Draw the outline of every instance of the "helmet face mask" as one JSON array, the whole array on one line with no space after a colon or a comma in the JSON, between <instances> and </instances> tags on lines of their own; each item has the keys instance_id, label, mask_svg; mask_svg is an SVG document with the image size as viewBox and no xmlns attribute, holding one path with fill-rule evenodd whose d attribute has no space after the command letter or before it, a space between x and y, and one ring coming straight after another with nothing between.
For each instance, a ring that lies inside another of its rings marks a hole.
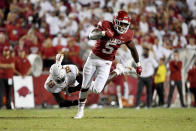
<instances>
[{"instance_id":1,"label":"helmet face mask","mask_svg":"<svg viewBox=\"0 0 196 131\"><path fill-rule=\"evenodd\" d=\"M122 34L126 33L129 28L130 24L128 21L123 21L116 19L114 20L115 24L114 27L116 31L120 34Z\"/></svg>"},{"instance_id":2,"label":"helmet face mask","mask_svg":"<svg viewBox=\"0 0 196 131\"><path fill-rule=\"evenodd\" d=\"M65 77L59 78L61 77L57 77L57 78L53 80L58 84L60 84L64 82L65 81Z\"/></svg>"},{"instance_id":3,"label":"helmet face mask","mask_svg":"<svg viewBox=\"0 0 196 131\"><path fill-rule=\"evenodd\" d=\"M117 16L115 16L113 20L114 28L119 34L123 34L126 33L129 28L130 24L130 19L128 15L125 11L119 11Z\"/></svg>"}]
</instances>

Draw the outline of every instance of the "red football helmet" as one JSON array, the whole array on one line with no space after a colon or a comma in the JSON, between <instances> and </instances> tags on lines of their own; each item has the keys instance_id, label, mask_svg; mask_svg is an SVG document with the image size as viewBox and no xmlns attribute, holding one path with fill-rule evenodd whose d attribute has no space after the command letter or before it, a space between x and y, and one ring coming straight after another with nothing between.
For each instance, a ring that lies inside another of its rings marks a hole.
<instances>
[{"instance_id":1,"label":"red football helmet","mask_svg":"<svg viewBox=\"0 0 196 131\"><path fill-rule=\"evenodd\" d=\"M129 28L130 24L130 20L131 21L127 13L128 12L123 11L119 11L117 15L118 16L115 16L113 20L114 28L119 34L123 34L126 33Z\"/></svg>"}]
</instances>

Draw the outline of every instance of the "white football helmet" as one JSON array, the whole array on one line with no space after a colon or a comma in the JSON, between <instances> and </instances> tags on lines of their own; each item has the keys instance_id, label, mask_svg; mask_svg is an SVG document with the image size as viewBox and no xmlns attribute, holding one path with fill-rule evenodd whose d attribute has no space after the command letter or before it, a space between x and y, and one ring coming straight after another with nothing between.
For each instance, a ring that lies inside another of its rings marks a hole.
<instances>
[{"instance_id":1,"label":"white football helmet","mask_svg":"<svg viewBox=\"0 0 196 131\"><path fill-rule=\"evenodd\" d=\"M119 34L123 34L126 33L129 28L130 24L131 24L131 20L128 15L127 12L123 11L119 11L117 15L114 17L113 22L114 28Z\"/></svg>"},{"instance_id":2,"label":"white football helmet","mask_svg":"<svg viewBox=\"0 0 196 131\"><path fill-rule=\"evenodd\" d=\"M65 69L62 68L62 65L57 64L53 64L50 69L50 74L55 82L58 84L60 84L64 82L65 80L66 73Z\"/></svg>"}]
</instances>

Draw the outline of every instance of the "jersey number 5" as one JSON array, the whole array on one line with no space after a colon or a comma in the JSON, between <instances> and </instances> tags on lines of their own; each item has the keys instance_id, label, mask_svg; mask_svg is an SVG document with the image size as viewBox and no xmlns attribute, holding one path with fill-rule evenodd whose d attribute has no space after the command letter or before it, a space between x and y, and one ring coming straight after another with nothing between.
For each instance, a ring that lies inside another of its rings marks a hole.
<instances>
[{"instance_id":1,"label":"jersey number 5","mask_svg":"<svg viewBox=\"0 0 196 131\"><path fill-rule=\"evenodd\" d=\"M105 45L105 49L102 49L102 52L106 54L112 54L112 53L114 49L111 45L115 45L115 43L107 42Z\"/></svg>"}]
</instances>

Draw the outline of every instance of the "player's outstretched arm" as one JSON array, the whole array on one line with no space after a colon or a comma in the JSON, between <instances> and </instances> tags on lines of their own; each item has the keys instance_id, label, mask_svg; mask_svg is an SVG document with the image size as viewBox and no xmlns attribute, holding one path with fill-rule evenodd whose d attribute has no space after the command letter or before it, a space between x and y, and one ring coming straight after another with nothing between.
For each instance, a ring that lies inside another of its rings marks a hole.
<instances>
[{"instance_id":1,"label":"player's outstretched arm","mask_svg":"<svg viewBox=\"0 0 196 131\"><path fill-rule=\"evenodd\" d=\"M59 54L56 55L56 63L60 65L61 65L62 61L63 61L64 55L59 53Z\"/></svg>"},{"instance_id":2,"label":"player's outstretched arm","mask_svg":"<svg viewBox=\"0 0 196 131\"><path fill-rule=\"evenodd\" d=\"M133 58L136 64L136 71L139 76L140 74L141 76L142 68L139 61L139 56L136 48L134 43L132 42L130 42L126 44L127 46L130 50Z\"/></svg>"},{"instance_id":3,"label":"player's outstretched arm","mask_svg":"<svg viewBox=\"0 0 196 131\"><path fill-rule=\"evenodd\" d=\"M134 43L132 42L126 44L127 46L130 50L133 58L136 63L140 62L139 61L139 56L136 48Z\"/></svg>"}]
</instances>

